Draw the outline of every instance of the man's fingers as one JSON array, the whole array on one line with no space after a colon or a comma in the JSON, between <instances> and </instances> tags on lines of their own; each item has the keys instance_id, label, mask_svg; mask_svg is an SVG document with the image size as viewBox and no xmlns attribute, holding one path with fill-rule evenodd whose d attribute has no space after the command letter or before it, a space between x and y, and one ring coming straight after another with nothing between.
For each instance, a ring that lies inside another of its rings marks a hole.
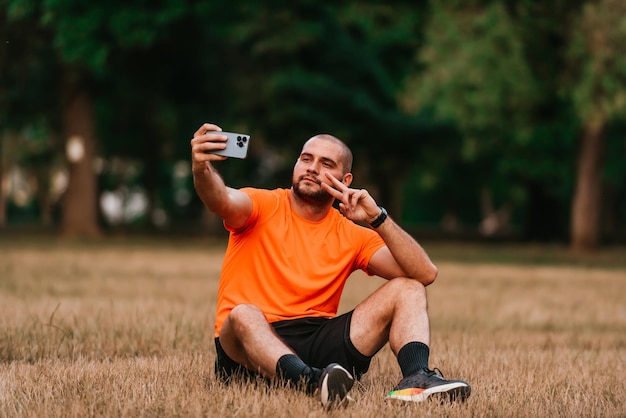
<instances>
[{"instance_id":1,"label":"man's fingers","mask_svg":"<svg viewBox=\"0 0 626 418\"><path fill-rule=\"evenodd\" d=\"M351 207L354 208L358 205L359 201L360 200L362 195L362 191L359 191L352 194L350 199Z\"/></svg>"},{"instance_id":2,"label":"man's fingers","mask_svg":"<svg viewBox=\"0 0 626 418\"><path fill-rule=\"evenodd\" d=\"M217 151L225 148L227 139L225 135L220 135L222 130L218 125L208 123L204 123L194 134L194 136L191 140L192 154L206 154L212 151ZM205 158L198 155L199 160L209 160ZM216 159L214 160L221 160L222 158Z\"/></svg>"},{"instance_id":3,"label":"man's fingers","mask_svg":"<svg viewBox=\"0 0 626 418\"><path fill-rule=\"evenodd\" d=\"M359 202L363 196L363 190L357 190L351 189L339 180L330 174L325 172L326 177L331 181L332 185L321 183L326 185L325 189L334 197L344 203L346 209L353 210L358 206Z\"/></svg>"},{"instance_id":4,"label":"man's fingers","mask_svg":"<svg viewBox=\"0 0 626 418\"><path fill-rule=\"evenodd\" d=\"M343 192L349 189L348 188L344 183L343 183L339 180L329 173L325 173L326 177L330 180L337 189L342 191Z\"/></svg>"},{"instance_id":5,"label":"man's fingers","mask_svg":"<svg viewBox=\"0 0 626 418\"><path fill-rule=\"evenodd\" d=\"M337 199L342 200L343 198L343 193L330 185L322 182L321 187L332 196L336 198Z\"/></svg>"},{"instance_id":6,"label":"man's fingers","mask_svg":"<svg viewBox=\"0 0 626 418\"><path fill-rule=\"evenodd\" d=\"M218 126L214 124L205 123L194 133L194 137L198 136L203 135L209 131L222 131L222 129Z\"/></svg>"}]
</instances>

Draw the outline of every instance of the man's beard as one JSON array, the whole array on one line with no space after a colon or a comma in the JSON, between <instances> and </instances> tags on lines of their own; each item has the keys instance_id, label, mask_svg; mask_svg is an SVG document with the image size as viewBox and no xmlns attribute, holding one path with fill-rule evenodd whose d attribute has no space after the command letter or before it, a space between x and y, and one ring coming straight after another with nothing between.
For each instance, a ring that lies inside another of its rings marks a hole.
<instances>
[{"instance_id":1,"label":"man's beard","mask_svg":"<svg viewBox=\"0 0 626 418\"><path fill-rule=\"evenodd\" d=\"M321 188L315 191L310 191L301 186L301 182L302 182L305 176L301 176L298 180L292 182L292 187L295 194L298 197L309 204L316 206L324 206L333 201L335 199L331 195Z\"/></svg>"}]
</instances>

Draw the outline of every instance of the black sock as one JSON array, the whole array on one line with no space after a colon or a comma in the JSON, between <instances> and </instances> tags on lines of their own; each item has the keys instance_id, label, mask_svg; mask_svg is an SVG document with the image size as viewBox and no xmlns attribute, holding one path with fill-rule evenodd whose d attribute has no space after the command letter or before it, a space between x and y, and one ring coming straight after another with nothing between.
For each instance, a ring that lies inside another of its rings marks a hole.
<instances>
[{"instance_id":1,"label":"black sock","mask_svg":"<svg viewBox=\"0 0 626 418\"><path fill-rule=\"evenodd\" d=\"M398 362L404 378L411 375L424 368L428 368L429 354L429 348L426 344L419 342L409 342L399 350L397 357Z\"/></svg>"},{"instance_id":2,"label":"black sock","mask_svg":"<svg viewBox=\"0 0 626 418\"><path fill-rule=\"evenodd\" d=\"M293 354L287 354L280 357L276 366L276 374L281 378L297 384L304 377L310 372L311 368L306 365L300 358Z\"/></svg>"}]
</instances>

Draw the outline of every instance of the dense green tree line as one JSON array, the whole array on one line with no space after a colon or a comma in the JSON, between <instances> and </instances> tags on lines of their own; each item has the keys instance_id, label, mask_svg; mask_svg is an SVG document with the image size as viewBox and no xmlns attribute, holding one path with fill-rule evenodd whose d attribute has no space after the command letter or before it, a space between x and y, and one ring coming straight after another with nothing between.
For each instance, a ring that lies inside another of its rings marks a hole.
<instances>
[{"instance_id":1,"label":"dense green tree line","mask_svg":"<svg viewBox=\"0 0 626 418\"><path fill-rule=\"evenodd\" d=\"M149 3L144 1L0 0L2 46L0 53L0 169L5 178L16 164L38 181L36 204L43 222L58 223L65 235L101 233L98 205L102 193L132 179L147 193L149 206L195 223L202 213L195 198L173 204L173 190L190 192L189 178L170 175L177 160L188 160L190 134L204 121L216 122L228 130L247 131L254 140L248 161L226 161L220 168L232 185L286 186L297 150L308 136L325 131L343 138L355 151L357 180L409 226L437 228L461 234L467 227L488 236L509 232L512 226L529 239L570 239L573 248L593 248L602 242L624 238L626 183L626 5L619 0L541 2L537 0L422 2L287 2L163 0ZM50 193L51 173L61 167L69 174L60 205L53 205ZM6 216L10 200L0 192L0 223L12 222ZM113 170L116 161L131 161L126 170ZM95 161L108 167L94 172Z\"/></svg>"}]
</instances>

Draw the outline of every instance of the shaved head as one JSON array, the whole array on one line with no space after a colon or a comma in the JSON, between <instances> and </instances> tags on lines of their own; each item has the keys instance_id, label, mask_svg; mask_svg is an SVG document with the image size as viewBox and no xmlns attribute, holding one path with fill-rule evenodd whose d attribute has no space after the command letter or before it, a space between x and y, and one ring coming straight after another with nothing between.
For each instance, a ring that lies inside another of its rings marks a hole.
<instances>
[{"instance_id":1,"label":"shaved head","mask_svg":"<svg viewBox=\"0 0 626 418\"><path fill-rule=\"evenodd\" d=\"M343 141L336 137L332 135L328 134L319 134L310 138L307 143L314 140L323 140L331 142L337 145L341 148L341 155L338 156L342 167L343 174L350 173L352 169L353 159L353 155L350 149Z\"/></svg>"}]
</instances>

